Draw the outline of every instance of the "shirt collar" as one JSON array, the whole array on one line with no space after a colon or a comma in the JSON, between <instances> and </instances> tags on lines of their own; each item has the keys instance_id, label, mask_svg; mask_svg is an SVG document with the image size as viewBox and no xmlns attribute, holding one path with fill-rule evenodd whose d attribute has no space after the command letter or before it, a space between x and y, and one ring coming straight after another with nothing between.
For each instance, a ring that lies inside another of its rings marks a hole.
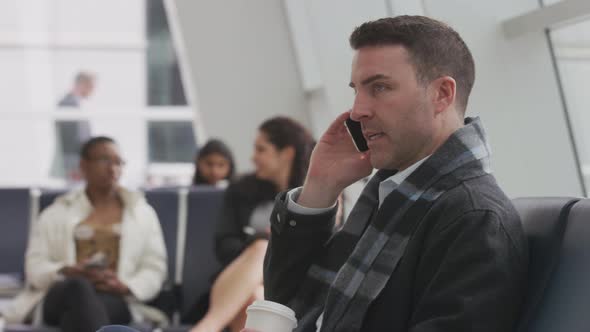
<instances>
[{"instance_id":1,"label":"shirt collar","mask_svg":"<svg viewBox=\"0 0 590 332\"><path fill-rule=\"evenodd\" d=\"M430 157L430 155L416 162L407 168L402 171L398 172L379 183L379 207L383 203L384 199L400 184L411 174L423 163Z\"/></svg>"}]
</instances>

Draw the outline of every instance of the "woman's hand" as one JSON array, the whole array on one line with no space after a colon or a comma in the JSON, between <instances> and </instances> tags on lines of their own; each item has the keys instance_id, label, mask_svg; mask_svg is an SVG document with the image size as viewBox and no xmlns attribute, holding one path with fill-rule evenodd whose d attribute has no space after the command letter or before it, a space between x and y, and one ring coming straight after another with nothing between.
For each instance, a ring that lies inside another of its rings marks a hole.
<instances>
[{"instance_id":1,"label":"woman's hand","mask_svg":"<svg viewBox=\"0 0 590 332\"><path fill-rule=\"evenodd\" d=\"M105 269L107 270L103 270L101 275L94 283L96 289L103 292L119 295L125 296L130 294L129 288L123 283L119 280L114 271L110 269Z\"/></svg>"},{"instance_id":2,"label":"woman's hand","mask_svg":"<svg viewBox=\"0 0 590 332\"><path fill-rule=\"evenodd\" d=\"M85 268L80 264L76 264L78 265L69 266L65 266L59 270L59 273L66 277L86 277L86 273Z\"/></svg>"}]
</instances>

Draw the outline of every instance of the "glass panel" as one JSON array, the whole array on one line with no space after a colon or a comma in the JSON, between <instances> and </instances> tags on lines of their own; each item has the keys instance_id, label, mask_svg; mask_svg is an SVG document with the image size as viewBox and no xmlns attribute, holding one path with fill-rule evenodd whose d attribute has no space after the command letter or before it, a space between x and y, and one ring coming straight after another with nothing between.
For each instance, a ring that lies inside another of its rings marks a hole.
<instances>
[{"instance_id":1,"label":"glass panel","mask_svg":"<svg viewBox=\"0 0 590 332\"><path fill-rule=\"evenodd\" d=\"M93 77L93 87L88 96L79 99L79 105L82 109L87 108L99 108L103 110L115 109L126 113L145 107L145 60L142 50L123 52L115 50L94 50L90 49L72 50L54 50L52 57L52 66L54 83L52 86L53 102L56 103L73 90L77 84L76 77L81 74L88 74Z\"/></svg>"},{"instance_id":2,"label":"glass panel","mask_svg":"<svg viewBox=\"0 0 590 332\"><path fill-rule=\"evenodd\" d=\"M64 178L71 182L75 182L81 180L81 175L78 168L79 162L79 154L82 144L91 137L90 124L86 121L56 121L55 125L56 135L56 147L50 170L51 176L58 178Z\"/></svg>"},{"instance_id":3,"label":"glass panel","mask_svg":"<svg viewBox=\"0 0 590 332\"><path fill-rule=\"evenodd\" d=\"M587 91L590 84L590 19L576 24L552 30L550 36L553 46L566 104L575 142L577 146L577 150L586 188L590 187L590 96Z\"/></svg>"},{"instance_id":4,"label":"glass panel","mask_svg":"<svg viewBox=\"0 0 590 332\"><path fill-rule=\"evenodd\" d=\"M160 106L163 105L186 105L186 100L180 74L178 63L172 42L164 6L162 0L147 0L147 32L148 44L147 55L148 77L148 105Z\"/></svg>"},{"instance_id":5,"label":"glass panel","mask_svg":"<svg viewBox=\"0 0 590 332\"><path fill-rule=\"evenodd\" d=\"M193 159L196 149L196 145L192 122L153 121L148 123L149 158L149 162L154 163L191 163Z\"/></svg>"}]
</instances>

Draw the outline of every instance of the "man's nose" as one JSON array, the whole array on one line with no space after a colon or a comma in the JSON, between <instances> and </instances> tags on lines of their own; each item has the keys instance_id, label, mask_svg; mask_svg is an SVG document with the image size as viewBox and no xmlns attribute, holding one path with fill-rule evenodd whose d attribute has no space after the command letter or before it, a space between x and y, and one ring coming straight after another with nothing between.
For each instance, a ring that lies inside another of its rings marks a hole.
<instances>
[{"instance_id":1,"label":"man's nose","mask_svg":"<svg viewBox=\"0 0 590 332\"><path fill-rule=\"evenodd\" d=\"M355 121L359 121L371 118L373 114L372 109L370 103L360 94L356 94L355 98L350 116L351 119Z\"/></svg>"}]
</instances>

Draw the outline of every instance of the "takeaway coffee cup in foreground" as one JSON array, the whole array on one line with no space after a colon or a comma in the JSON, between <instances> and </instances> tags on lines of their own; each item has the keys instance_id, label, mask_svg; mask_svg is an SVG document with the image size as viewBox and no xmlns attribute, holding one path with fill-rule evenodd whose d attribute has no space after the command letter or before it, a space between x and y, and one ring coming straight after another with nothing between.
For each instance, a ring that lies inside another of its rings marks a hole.
<instances>
[{"instance_id":1,"label":"takeaway coffee cup in foreground","mask_svg":"<svg viewBox=\"0 0 590 332\"><path fill-rule=\"evenodd\" d=\"M257 300L247 308L247 318L245 326L246 328L256 330L260 332L291 332L297 326L297 322L294 311L284 305L271 301Z\"/></svg>"}]
</instances>

